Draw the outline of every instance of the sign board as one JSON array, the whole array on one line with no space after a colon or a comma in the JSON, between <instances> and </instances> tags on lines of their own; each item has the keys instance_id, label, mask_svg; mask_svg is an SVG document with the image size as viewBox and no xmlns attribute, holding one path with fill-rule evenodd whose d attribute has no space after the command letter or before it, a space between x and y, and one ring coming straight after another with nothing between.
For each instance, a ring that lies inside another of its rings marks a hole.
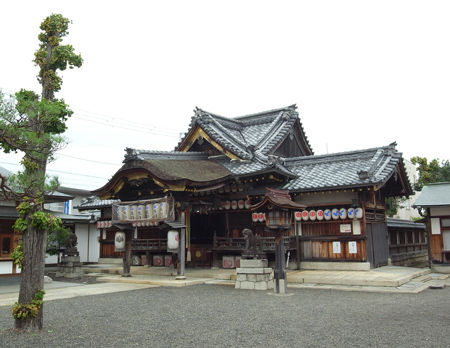
<instances>
[{"instance_id":1,"label":"sign board","mask_svg":"<svg viewBox=\"0 0 450 348\"><path fill-rule=\"evenodd\" d=\"M348 249L350 254L356 254L357 252L357 245L356 241L352 241L348 242Z\"/></svg>"},{"instance_id":2,"label":"sign board","mask_svg":"<svg viewBox=\"0 0 450 348\"><path fill-rule=\"evenodd\" d=\"M441 233L440 218L431 218L431 234L436 235L442 234Z\"/></svg>"},{"instance_id":3,"label":"sign board","mask_svg":"<svg viewBox=\"0 0 450 348\"><path fill-rule=\"evenodd\" d=\"M352 221L353 234L356 235L361 235L361 224L359 220L355 220L357 221Z\"/></svg>"},{"instance_id":4,"label":"sign board","mask_svg":"<svg viewBox=\"0 0 450 348\"><path fill-rule=\"evenodd\" d=\"M340 232L343 233L351 233L352 231L351 224L341 224L340 227Z\"/></svg>"},{"instance_id":5,"label":"sign board","mask_svg":"<svg viewBox=\"0 0 450 348\"><path fill-rule=\"evenodd\" d=\"M126 202L114 203L112 205L112 223L137 223L136 226L149 226L157 224L160 222L169 221L174 221L175 217L174 201L173 197L169 197L165 197L148 200Z\"/></svg>"},{"instance_id":6,"label":"sign board","mask_svg":"<svg viewBox=\"0 0 450 348\"><path fill-rule=\"evenodd\" d=\"M337 254L341 253L341 243L337 241L336 241L334 242L333 243L333 253Z\"/></svg>"}]
</instances>

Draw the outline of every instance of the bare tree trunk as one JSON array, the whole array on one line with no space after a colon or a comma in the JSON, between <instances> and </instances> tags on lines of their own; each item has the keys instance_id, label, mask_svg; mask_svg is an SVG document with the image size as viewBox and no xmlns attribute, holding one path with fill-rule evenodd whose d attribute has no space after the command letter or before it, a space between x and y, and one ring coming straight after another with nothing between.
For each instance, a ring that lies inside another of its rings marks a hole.
<instances>
[{"instance_id":1,"label":"bare tree trunk","mask_svg":"<svg viewBox=\"0 0 450 348\"><path fill-rule=\"evenodd\" d=\"M22 235L24 258L25 262L21 271L21 279L19 297L18 302L21 304L29 304L33 299L37 291L43 289L44 279L44 267L46 243L46 232L40 232L31 227L30 227ZM15 319L15 328L27 331L39 330L42 329L43 321L43 308L42 305L38 316L34 318L20 319Z\"/></svg>"}]
</instances>

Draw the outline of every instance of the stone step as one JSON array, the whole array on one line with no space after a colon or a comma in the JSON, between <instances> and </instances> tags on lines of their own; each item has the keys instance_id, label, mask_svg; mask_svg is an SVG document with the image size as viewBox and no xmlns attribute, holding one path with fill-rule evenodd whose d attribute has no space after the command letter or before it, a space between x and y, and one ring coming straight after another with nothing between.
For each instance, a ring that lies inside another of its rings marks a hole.
<instances>
[{"instance_id":1,"label":"stone step","mask_svg":"<svg viewBox=\"0 0 450 348\"><path fill-rule=\"evenodd\" d=\"M411 281L416 278L423 277L421 281L415 281L415 283L424 282L431 279L430 273L430 269L419 269L413 268L409 269L392 267L388 267L364 272L358 271L294 271L288 273L288 283L304 283L317 284L334 285L355 286L398 287Z\"/></svg>"},{"instance_id":2,"label":"stone step","mask_svg":"<svg viewBox=\"0 0 450 348\"><path fill-rule=\"evenodd\" d=\"M424 274L426 275L422 275L412 279L411 281L416 282L420 282L424 283L430 280L432 280L432 278L431 274Z\"/></svg>"}]
</instances>

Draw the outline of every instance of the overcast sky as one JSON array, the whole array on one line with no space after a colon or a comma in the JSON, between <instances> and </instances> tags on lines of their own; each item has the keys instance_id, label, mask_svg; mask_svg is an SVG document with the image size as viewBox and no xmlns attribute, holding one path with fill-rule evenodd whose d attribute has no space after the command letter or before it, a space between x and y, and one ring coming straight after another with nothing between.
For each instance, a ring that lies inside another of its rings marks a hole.
<instances>
[{"instance_id":1,"label":"overcast sky","mask_svg":"<svg viewBox=\"0 0 450 348\"><path fill-rule=\"evenodd\" d=\"M450 160L449 131L450 99L450 1L361 1L260 1L80 1L15 1L3 1L0 12L0 28L2 45L0 63L0 88L7 92L15 92L21 88L41 90L36 80L37 69L32 62L41 21L51 13L60 13L74 21L65 42L72 44L85 61L81 68L65 72L63 87L59 94L75 111L66 134L68 144L49 166L50 174L57 174L64 186L92 189L102 187L121 165L125 147L153 150L173 150L179 139L179 134L186 131L195 106L220 115L231 117L297 104L302 124L315 153L320 154L384 146L395 141L406 159L416 155ZM16 172L20 157L0 154L0 165Z\"/></svg>"}]
</instances>

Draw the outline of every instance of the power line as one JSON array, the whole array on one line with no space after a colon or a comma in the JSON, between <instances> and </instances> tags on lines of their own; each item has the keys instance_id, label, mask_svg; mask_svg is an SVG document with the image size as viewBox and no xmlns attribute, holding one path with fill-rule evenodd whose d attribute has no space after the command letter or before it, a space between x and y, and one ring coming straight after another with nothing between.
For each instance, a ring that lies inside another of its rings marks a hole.
<instances>
[{"instance_id":1,"label":"power line","mask_svg":"<svg viewBox=\"0 0 450 348\"><path fill-rule=\"evenodd\" d=\"M156 127L148 124L135 122L131 123L129 120L120 118L101 114L88 111L81 109L76 108L72 108L76 113L76 117L70 118L73 120L81 120L86 122L90 122L99 124L113 128L118 128L138 132L149 134L158 135L176 138L179 138L181 132L173 129L168 128ZM11 97L14 97L14 93L7 89L0 87L0 89L9 93Z\"/></svg>"},{"instance_id":2,"label":"power line","mask_svg":"<svg viewBox=\"0 0 450 348\"><path fill-rule=\"evenodd\" d=\"M120 166L120 164L116 163L99 161L95 160L88 159L74 156L60 153L56 153L56 156L61 156L70 158L85 161L90 162L107 165Z\"/></svg>"},{"instance_id":3,"label":"power line","mask_svg":"<svg viewBox=\"0 0 450 348\"><path fill-rule=\"evenodd\" d=\"M85 174L69 172L57 170L49 169L47 169L47 172L51 172L65 174L76 176L88 177L91 178L104 180L108 180L108 178L104 177L94 176ZM17 166L21 166L20 164L8 162L2 162L4 161L0 162L0 163L12 165Z\"/></svg>"}]
</instances>

